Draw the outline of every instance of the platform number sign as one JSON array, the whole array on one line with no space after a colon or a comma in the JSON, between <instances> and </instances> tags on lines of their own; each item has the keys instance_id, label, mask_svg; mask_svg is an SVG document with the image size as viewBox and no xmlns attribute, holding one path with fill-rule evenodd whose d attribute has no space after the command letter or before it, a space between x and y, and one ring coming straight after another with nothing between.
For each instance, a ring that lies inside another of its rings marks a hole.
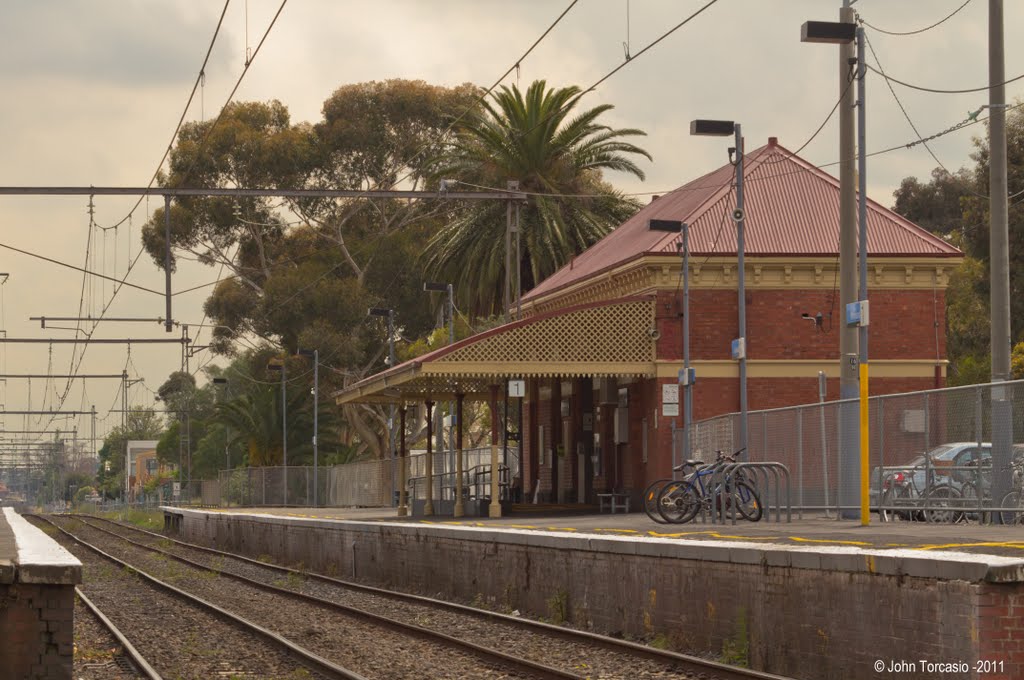
<instances>
[{"instance_id":1,"label":"platform number sign","mask_svg":"<svg viewBox=\"0 0 1024 680\"><path fill-rule=\"evenodd\" d=\"M508 384L508 393L509 397L525 397L525 380L510 380Z\"/></svg>"}]
</instances>

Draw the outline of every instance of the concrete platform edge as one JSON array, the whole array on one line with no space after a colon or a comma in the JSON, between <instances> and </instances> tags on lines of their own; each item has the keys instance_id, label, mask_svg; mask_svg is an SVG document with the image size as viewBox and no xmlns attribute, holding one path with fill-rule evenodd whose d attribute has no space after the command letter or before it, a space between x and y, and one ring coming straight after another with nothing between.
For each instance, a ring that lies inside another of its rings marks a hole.
<instances>
[{"instance_id":1,"label":"concrete platform edge","mask_svg":"<svg viewBox=\"0 0 1024 680\"><path fill-rule=\"evenodd\" d=\"M975 583L1024 583L1024 560L1011 557L946 551L924 551L901 548L887 549L869 549L847 546L794 546L771 543L752 544L748 542L638 536L601 536L589 533L440 525L422 522L398 522L284 517L262 513L224 513L164 506L164 512L202 518L230 516L235 521L250 521L284 526L325 527L340 525L351 531L380 535L392 532L407 534L428 533L436 537L488 543L548 547L612 554L638 555L732 564L773 566L890 576L909 576L946 581L965 581Z\"/></svg>"},{"instance_id":2,"label":"concrete platform edge","mask_svg":"<svg viewBox=\"0 0 1024 680\"><path fill-rule=\"evenodd\" d=\"M28 522L11 508L3 508L4 517L13 532L17 548L13 566L14 574L11 581L2 581L3 568L0 566L0 582L11 583L66 585L80 584L82 580L82 563L42 531Z\"/></svg>"}]
</instances>

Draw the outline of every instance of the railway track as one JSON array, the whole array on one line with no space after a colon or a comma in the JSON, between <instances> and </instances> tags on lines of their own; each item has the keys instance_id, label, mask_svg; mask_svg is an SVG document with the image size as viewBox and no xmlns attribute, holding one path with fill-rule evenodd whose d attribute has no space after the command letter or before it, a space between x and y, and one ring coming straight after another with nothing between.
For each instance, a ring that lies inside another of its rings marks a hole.
<instances>
[{"instance_id":1,"label":"railway track","mask_svg":"<svg viewBox=\"0 0 1024 680\"><path fill-rule=\"evenodd\" d=\"M344 680L363 680L360 676L317 656L258 626L163 582L57 527L60 533L54 538L83 562L83 584L80 589L99 611L104 611L117 629L131 631L132 644L141 659L157 673L176 678L284 678L290 680L321 678ZM36 521L58 526L44 518L35 517Z\"/></svg>"},{"instance_id":2,"label":"railway track","mask_svg":"<svg viewBox=\"0 0 1024 680\"><path fill-rule=\"evenodd\" d=\"M78 680L130 680L136 678L146 680L163 680L160 676L120 630L85 594L80 588L76 587L75 618L75 644L74 677Z\"/></svg>"},{"instance_id":3,"label":"railway track","mask_svg":"<svg viewBox=\"0 0 1024 680\"><path fill-rule=\"evenodd\" d=\"M134 545L158 552L171 559L183 560L215 570L224 575L282 588L300 596L306 596L384 616L401 616L419 626L506 650L521 657L543 659L545 663L591 678L700 678L730 680L780 680L778 676L655 648L609 637L420 596L372 587L314 573L266 563L242 556L174 539L129 525L101 518L78 516L83 523Z\"/></svg>"},{"instance_id":4,"label":"railway track","mask_svg":"<svg viewBox=\"0 0 1024 680\"><path fill-rule=\"evenodd\" d=\"M585 675L552 667L408 623L365 612L265 583L261 583L169 554L157 548L142 545L78 519L58 516L51 519L52 523L77 541L108 554L133 568L166 582L173 582L173 588L237 615L322 659L366 678L518 678L548 680L577 680Z\"/></svg>"}]
</instances>

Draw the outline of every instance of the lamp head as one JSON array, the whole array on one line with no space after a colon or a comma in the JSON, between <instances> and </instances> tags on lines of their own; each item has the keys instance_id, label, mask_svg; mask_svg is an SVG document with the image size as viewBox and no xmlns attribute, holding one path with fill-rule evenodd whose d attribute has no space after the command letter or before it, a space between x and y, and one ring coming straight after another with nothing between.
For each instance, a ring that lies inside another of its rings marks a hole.
<instances>
[{"instance_id":1,"label":"lamp head","mask_svg":"<svg viewBox=\"0 0 1024 680\"><path fill-rule=\"evenodd\" d=\"M735 133L735 121L697 119L692 121L690 125L690 134L696 136L728 136Z\"/></svg>"}]
</instances>

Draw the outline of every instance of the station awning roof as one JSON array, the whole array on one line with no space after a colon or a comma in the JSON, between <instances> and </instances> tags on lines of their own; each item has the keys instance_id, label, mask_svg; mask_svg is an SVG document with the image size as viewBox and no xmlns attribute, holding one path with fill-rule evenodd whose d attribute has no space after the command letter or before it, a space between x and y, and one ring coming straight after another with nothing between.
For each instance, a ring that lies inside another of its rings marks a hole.
<instances>
[{"instance_id":1,"label":"station awning roof","mask_svg":"<svg viewBox=\"0 0 1024 680\"><path fill-rule=\"evenodd\" d=\"M605 376L610 377L655 377L655 341L651 332L655 325L653 296L638 296L577 306L509 323L473 336L376 374L335 393L336 403L393 403L451 399L460 393L470 400L487 399L491 386L508 378Z\"/></svg>"}]
</instances>

